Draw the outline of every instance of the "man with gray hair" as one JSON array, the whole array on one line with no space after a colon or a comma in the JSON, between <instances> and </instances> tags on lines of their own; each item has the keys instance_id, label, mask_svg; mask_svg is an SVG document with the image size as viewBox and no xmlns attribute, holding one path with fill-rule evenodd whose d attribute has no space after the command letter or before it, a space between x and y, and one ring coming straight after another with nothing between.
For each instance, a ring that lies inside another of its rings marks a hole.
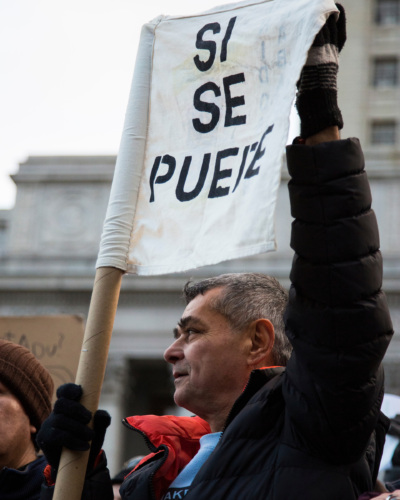
<instances>
[{"instance_id":1,"label":"man with gray hair","mask_svg":"<svg viewBox=\"0 0 400 500\"><path fill-rule=\"evenodd\" d=\"M287 305L288 293L276 278L260 273L232 273L206 279L196 282L187 282L184 288L184 297L187 304L193 300L196 296L214 288L222 288L223 292L213 304L214 308L228 319L232 327L237 331L243 330L250 322L260 318L269 318L274 328L275 335L273 349L274 360L276 365L285 367L292 351L292 347L285 333L283 315Z\"/></svg>"},{"instance_id":2,"label":"man with gray hair","mask_svg":"<svg viewBox=\"0 0 400 500\"><path fill-rule=\"evenodd\" d=\"M336 100L337 55L345 41L344 11L339 5L340 17L331 16L315 39L298 84L297 105L301 121L301 136L286 150L290 177L289 192L293 218L291 245L295 252L290 278L292 283L289 296L274 278L257 274L229 274L185 286L186 307L174 331L174 340L164 353L165 360L172 365L176 404L192 412L194 417L160 416L137 416L126 418L123 423L144 436L150 452L125 479L120 489L123 500L208 500L212 499L247 500L355 500L362 492L374 490L388 420L380 412L383 390L383 370L381 362L393 332L385 297L382 291L382 265L376 219L371 207L371 195L358 139L340 140L339 129L344 125ZM43 438L44 448L50 449L58 430L49 424ZM65 413L66 425L78 402L68 398L68 387L63 396L64 405L70 400L70 410ZM101 500L108 498L99 491L92 499Z\"/></svg>"}]
</instances>

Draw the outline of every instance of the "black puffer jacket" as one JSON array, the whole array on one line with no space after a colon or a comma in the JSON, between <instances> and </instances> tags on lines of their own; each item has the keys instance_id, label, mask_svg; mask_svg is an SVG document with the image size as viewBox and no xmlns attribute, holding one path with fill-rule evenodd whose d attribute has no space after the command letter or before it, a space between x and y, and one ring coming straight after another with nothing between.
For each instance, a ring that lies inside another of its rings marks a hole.
<instances>
[{"instance_id":1,"label":"black puffer jacket","mask_svg":"<svg viewBox=\"0 0 400 500\"><path fill-rule=\"evenodd\" d=\"M378 470L385 432L390 421L379 412L384 388L381 362L393 332L384 294L381 290L382 266L376 220L371 208L371 197L360 146L356 138L313 146L290 146L287 150L288 167L292 178L289 188L293 216L292 245L295 252L291 274L292 285L285 320L294 351L286 369L276 368L253 371L245 390L234 404L217 447L197 474L185 500L355 500L362 492L372 490ZM182 426L169 417L150 416L150 427L144 417L126 419L129 426L140 420L153 434L146 437L152 455L124 480L121 490L123 500L159 500L172 474L179 471L176 460L181 456L174 447L176 441L191 458L189 438L208 432L206 423L185 417L176 417ZM87 480L85 500L109 500L110 496L100 477ZM155 431L168 439L153 440Z\"/></svg>"},{"instance_id":2,"label":"black puffer jacket","mask_svg":"<svg viewBox=\"0 0 400 500\"><path fill-rule=\"evenodd\" d=\"M292 179L289 185L292 214L294 218L291 243L295 253L291 275L292 286L285 321L294 352L286 370L258 370L253 373L245 391L234 405L219 444L197 475L184 500L236 499L247 500L284 500L293 498L308 500L354 500L364 491L373 489L388 421L379 411L383 393L383 372L381 363L392 334L392 325L382 289L382 267L376 218L371 208L371 195L358 139L347 139L310 147L301 145L291 146L287 149L288 166ZM165 460L169 450L160 446L158 454L127 478L121 490L124 500L153 499L153 477Z\"/></svg>"}]
</instances>

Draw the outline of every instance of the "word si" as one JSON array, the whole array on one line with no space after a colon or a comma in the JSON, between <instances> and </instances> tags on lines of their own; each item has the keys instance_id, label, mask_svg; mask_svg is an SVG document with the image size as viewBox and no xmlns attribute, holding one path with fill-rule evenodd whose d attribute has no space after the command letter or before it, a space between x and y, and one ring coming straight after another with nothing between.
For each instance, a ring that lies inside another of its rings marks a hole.
<instances>
[{"instance_id":1,"label":"word si","mask_svg":"<svg viewBox=\"0 0 400 500\"><path fill-rule=\"evenodd\" d=\"M220 109L216 103L202 100L203 94L207 92L213 92L215 97L221 97L221 89L215 82L209 81L200 86L194 93L193 100L193 105L197 111L209 113L212 116L209 122L204 123L198 118L194 118L192 122L194 129L200 133L207 133L213 131L220 119ZM245 82L244 72L227 76L222 79L226 106L224 127L246 124L246 115L239 115L233 116L233 108L245 105L244 95L232 97L230 86ZM216 56L217 46L215 41L211 40L204 40L203 37L207 31L211 31L214 35L220 33L221 27L219 23L216 22L207 24L201 28L197 34L196 43L196 48L206 50L210 53L207 60L201 60L198 54L193 59L197 69L202 72L209 70L213 66ZM223 62L227 60L227 47L236 21L236 17L232 17L229 21L221 46L220 61Z\"/></svg>"},{"instance_id":2,"label":"word si","mask_svg":"<svg viewBox=\"0 0 400 500\"><path fill-rule=\"evenodd\" d=\"M203 189L210 165L211 153L204 153L198 179L195 187L190 191L185 191L185 185L192 162L192 156L185 156L180 172L175 192L177 200L183 202L192 200L198 196ZM235 184L233 188L232 193L236 190L242 178L248 179L259 174L260 167L254 164L265 155L265 148L263 144L265 138L273 129L274 125L272 123L263 134L260 140L250 145L245 146L242 152L242 157ZM223 187L218 184L220 180L232 177L232 168L221 169L222 160L239 155L239 147L233 147L217 152L214 167L213 177L208 195L208 198L216 198L228 195L230 191L230 187ZM154 190L155 184L164 184L171 180L176 170L176 158L166 153L165 155L156 157L153 164L150 175L150 203L155 201L155 194ZM161 164L167 165L168 169L166 173L157 175ZM248 155L249 151L254 153L244 175Z\"/></svg>"}]
</instances>

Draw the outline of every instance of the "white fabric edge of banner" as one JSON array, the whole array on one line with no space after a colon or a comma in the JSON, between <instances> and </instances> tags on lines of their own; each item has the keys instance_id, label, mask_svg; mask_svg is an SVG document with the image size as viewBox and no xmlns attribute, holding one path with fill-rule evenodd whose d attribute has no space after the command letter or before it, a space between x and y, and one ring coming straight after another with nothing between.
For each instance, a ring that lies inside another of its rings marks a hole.
<instances>
[{"instance_id":1,"label":"white fabric edge of banner","mask_svg":"<svg viewBox=\"0 0 400 500\"><path fill-rule=\"evenodd\" d=\"M154 18L150 23L157 23L161 21L177 20L182 19L186 19L190 18L197 17L207 16L211 14L216 14L223 13L228 11L232 11L251 6L266 3L272 2L278 0L245 0L238 2L234 2L217 6L210 9L192 14L172 15L161 15ZM335 13L337 19L339 15L339 10L335 7L330 11Z\"/></svg>"},{"instance_id":2,"label":"white fabric edge of banner","mask_svg":"<svg viewBox=\"0 0 400 500\"><path fill-rule=\"evenodd\" d=\"M168 274L182 272L205 266L218 264L218 263L250 256L262 253L270 252L276 250L276 242L274 241L243 248L241 251L236 250L230 253L229 256L222 258L218 255L213 259L209 259L205 262L189 262L186 260L182 260L181 265L178 269L175 265L172 271L172 264L167 264L159 266L155 265L126 265L126 262L120 260L115 258L98 259L97 263L97 267L113 267L124 270L126 273L145 276Z\"/></svg>"},{"instance_id":3,"label":"white fabric edge of banner","mask_svg":"<svg viewBox=\"0 0 400 500\"><path fill-rule=\"evenodd\" d=\"M244 0L239 2L235 2L219 5L210 9L192 14L172 15L166 15L162 16L164 21L184 19L207 16L211 14L217 14L235 10L255 5L272 2L277 0ZM154 22L158 20L160 16L158 16L151 21Z\"/></svg>"},{"instance_id":4,"label":"white fabric edge of banner","mask_svg":"<svg viewBox=\"0 0 400 500\"><path fill-rule=\"evenodd\" d=\"M126 272L129 274L134 274L144 276L159 275L183 272L206 266L218 264L218 263L241 258L272 251L276 249L276 240L243 248L241 249L236 249L229 253L224 255L223 260L219 255L215 254L214 258L210 257L205 261L183 259L180 266L176 266L176 264L152 265L141 266L137 265L128 266Z\"/></svg>"},{"instance_id":5,"label":"white fabric edge of banner","mask_svg":"<svg viewBox=\"0 0 400 500\"><path fill-rule=\"evenodd\" d=\"M133 222L144 161L149 111L149 101L153 50L156 27L163 17L158 17L156 23L145 24L142 28L140 40L131 87L120 145L115 168L108 206L105 218L96 267L116 267L126 272ZM136 165L131 164L134 158Z\"/></svg>"}]
</instances>

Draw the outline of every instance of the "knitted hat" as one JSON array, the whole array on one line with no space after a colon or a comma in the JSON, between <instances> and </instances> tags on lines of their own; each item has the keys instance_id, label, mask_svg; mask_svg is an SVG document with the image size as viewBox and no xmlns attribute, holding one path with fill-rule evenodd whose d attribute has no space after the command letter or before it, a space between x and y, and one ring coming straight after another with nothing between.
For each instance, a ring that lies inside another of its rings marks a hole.
<instances>
[{"instance_id":1,"label":"knitted hat","mask_svg":"<svg viewBox=\"0 0 400 500\"><path fill-rule=\"evenodd\" d=\"M39 429L42 423L51 412L51 403L54 385L51 376L47 370L29 350L22 346L9 341L0 339L0 381L17 397L28 416L32 425Z\"/></svg>"}]
</instances>

